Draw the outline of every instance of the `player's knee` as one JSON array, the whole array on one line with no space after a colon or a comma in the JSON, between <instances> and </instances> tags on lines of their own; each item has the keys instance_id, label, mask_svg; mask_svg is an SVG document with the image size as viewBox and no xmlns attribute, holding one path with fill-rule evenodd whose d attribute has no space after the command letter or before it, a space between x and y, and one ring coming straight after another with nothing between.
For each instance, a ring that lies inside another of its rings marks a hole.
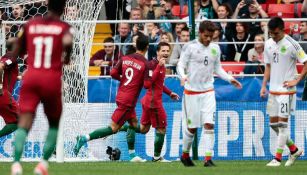
<instances>
[{"instance_id":1,"label":"player's knee","mask_svg":"<svg viewBox=\"0 0 307 175\"><path fill-rule=\"evenodd\" d=\"M194 135L196 132L196 128L188 128L187 131L192 134Z\"/></svg>"},{"instance_id":2,"label":"player's knee","mask_svg":"<svg viewBox=\"0 0 307 175\"><path fill-rule=\"evenodd\" d=\"M279 125L280 127L279 123L270 123L270 127L277 133L279 132Z\"/></svg>"},{"instance_id":3,"label":"player's knee","mask_svg":"<svg viewBox=\"0 0 307 175\"><path fill-rule=\"evenodd\" d=\"M166 128L156 128L156 132L161 134L165 134L166 132Z\"/></svg>"},{"instance_id":4,"label":"player's knee","mask_svg":"<svg viewBox=\"0 0 307 175\"><path fill-rule=\"evenodd\" d=\"M143 134L145 134L149 132L150 128L150 126L144 125L146 126L142 125L140 127L140 132Z\"/></svg>"},{"instance_id":5,"label":"player's knee","mask_svg":"<svg viewBox=\"0 0 307 175\"><path fill-rule=\"evenodd\" d=\"M288 124L285 122L279 122L279 128L278 126L279 134L286 135L288 134Z\"/></svg>"},{"instance_id":6,"label":"player's knee","mask_svg":"<svg viewBox=\"0 0 307 175\"><path fill-rule=\"evenodd\" d=\"M204 134L214 134L214 129L206 129L205 127L204 132Z\"/></svg>"},{"instance_id":7,"label":"player's knee","mask_svg":"<svg viewBox=\"0 0 307 175\"><path fill-rule=\"evenodd\" d=\"M112 131L114 134L118 132L120 128L120 126L114 123L112 123L111 126Z\"/></svg>"},{"instance_id":8,"label":"player's knee","mask_svg":"<svg viewBox=\"0 0 307 175\"><path fill-rule=\"evenodd\" d=\"M213 130L214 128L214 124L206 123L205 122L204 127L206 130Z\"/></svg>"}]
</instances>

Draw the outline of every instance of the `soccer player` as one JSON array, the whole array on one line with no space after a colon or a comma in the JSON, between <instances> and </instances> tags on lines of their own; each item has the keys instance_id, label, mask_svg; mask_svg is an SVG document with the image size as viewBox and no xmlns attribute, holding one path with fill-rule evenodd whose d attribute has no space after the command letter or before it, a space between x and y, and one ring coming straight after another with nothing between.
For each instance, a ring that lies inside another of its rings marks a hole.
<instances>
[{"instance_id":1,"label":"soccer player","mask_svg":"<svg viewBox=\"0 0 307 175\"><path fill-rule=\"evenodd\" d=\"M25 141L34 119L37 106L41 102L48 120L49 128L43 151L43 159L34 169L34 174L48 174L48 160L54 151L56 142L60 118L62 111L62 79L61 81L63 63L68 64L70 60L70 56L72 48L73 34L73 30L70 25L60 20L62 14L67 0L49 0L48 7L48 12L46 16L42 17L37 17L27 22L23 27L19 34L19 39L17 47L14 52L14 54L19 55L28 54L27 62L28 64L28 68L24 75L20 92L20 98L19 102L20 108L20 114L18 124L18 128L16 132L15 139L14 162L11 168L11 174L13 175L22 174L22 168L20 163Z\"/></svg>"},{"instance_id":2,"label":"soccer player","mask_svg":"<svg viewBox=\"0 0 307 175\"><path fill-rule=\"evenodd\" d=\"M12 51L14 44L16 44L16 38L9 38L6 44L7 53L0 58L0 116L2 116L6 124L0 131L0 137L2 137L9 134L13 132L17 129L17 104L12 95L15 84L17 80L18 72L18 66L16 57L14 57Z\"/></svg>"},{"instance_id":3,"label":"soccer player","mask_svg":"<svg viewBox=\"0 0 307 175\"><path fill-rule=\"evenodd\" d=\"M277 148L275 158L266 165L269 166L281 166L282 155L285 145L287 145L291 153L288 160L284 166L292 166L297 157L301 155L303 151L297 148L294 143L290 138L288 126L288 120L291 114L294 114L296 102L296 86L299 81L303 79L307 71L307 56L299 44L289 36L284 33L284 21L279 17L274 17L268 22L269 33L272 37L265 42L264 55L264 61L266 65L260 96L265 97L267 89L266 90L267 81L270 80L269 88L269 94L267 106L267 112L270 117L270 127L274 130L277 135ZM300 75L296 77L297 72L296 65L297 60L298 61L305 64Z\"/></svg>"},{"instance_id":4,"label":"soccer player","mask_svg":"<svg viewBox=\"0 0 307 175\"><path fill-rule=\"evenodd\" d=\"M170 91L164 84L165 72L166 70L165 65L165 61L170 55L170 45L164 42L160 42L157 47L157 58L149 62L149 73L145 79L144 86L147 90L146 94L141 100L143 112L142 110L141 124L137 130L138 131L143 134L146 134L149 130L151 125L156 129L154 147L154 156L152 160L154 162L171 162L160 156L160 154L164 143L164 139L166 131L167 122L166 118L167 118L162 102L162 94L163 92L169 95L173 99L178 101L179 97L176 93ZM129 153L134 155L135 151L134 148L135 136L135 132L133 129L129 128L127 132L127 138Z\"/></svg>"},{"instance_id":5,"label":"soccer player","mask_svg":"<svg viewBox=\"0 0 307 175\"><path fill-rule=\"evenodd\" d=\"M146 58L143 56L147 53L149 43L148 41L148 37L142 34L137 37L136 44L137 52L129 55L123 56L114 68L112 69L111 74L112 78L120 81L118 92L116 98L117 107L114 112L112 116L112 121L110 126L98 129L86 135L78 136L76 144L73 151L77 155L81 147L88 141L101 138L117 133L127 120L132 128L137 128L137 120L136 115L135 108L139 95L144 83L144 78L148 71L148 64ZM135 162L143 162L144 160L134 154L130 161Z\"/></svg>"},{"instance_id":6,"label":"soccer player","mask_svg":"<svg viewBox=\"0 0 307 175\"><path fill-rule=\"evenodd\" d=\"M224 80L229 82L238 88L242 88L241 84L235 79L224 71L221 66L220 59L221 52L220 48L217 44L211 43L214 32L216 28L215 24L209 21L204 21L200 23L199 30L199 38L189 42L183 48L177 67L177 71L180 77L182 86L184 84L184 94L182 103L183 117L183 153L181 157L181 162L186 166L194 166L194 164L189 157L189 153L196 129L203 126L205 145L205 160L204 167L215 166L211 159L214 142L214 129L216 105L215 95L213 81L214 83L214 73Z\"/></svg>"}]
</instances>

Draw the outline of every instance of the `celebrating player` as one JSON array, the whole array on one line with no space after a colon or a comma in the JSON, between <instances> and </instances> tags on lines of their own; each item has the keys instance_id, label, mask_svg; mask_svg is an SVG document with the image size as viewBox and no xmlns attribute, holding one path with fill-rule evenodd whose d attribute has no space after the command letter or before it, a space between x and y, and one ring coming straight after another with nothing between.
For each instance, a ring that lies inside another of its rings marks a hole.
<instances>
[{"instance_id":1,"label":"celebrating player","mask_svg":"<svg viewBox=\"0 0 307 175\"><path fill-rule=\"evenodd\" d=\"M62 88L62 79L61 81L63 63L68 64L70 60L70 56L72 48L72 42L73 38L72 33L73 31L70 25L60 20L60 17L63 13L66 2L66 0L49 0L48 7L48 14L44 17L38 17L31 20L25 24L19 34L19 42L15 51L16 55L28 54L28 68L23 77L23 80L20 92L20 114L17 131L15 137L15 147L14 162L11 168L12 175L22 174L22 168L20 163L20 159L23 151L25 140L32 125L37 107L40 102L42 102L49 124L49 130L43 150L43 160L35 167L34 172L36 174L48 174L48 160L54 151L56 142L60 118L62 111L62 97L61 92ZM65 54L63 58L63 51Z\"/></svg>"},{"instance_id":2,"label":"celebrating player","mask_svg":"<svg viewBox=\"0 0 307 175\"><path fill-rule=\"evenodd\" d=\"M108 136L118 132L119 130L127 120L132 128L137 128L137 120L136 115L135 108L139 95L144 83L144 78L148 69L147 61L144 56L148 49L148 37L142 34L137 37L136 45L137 49L136 53L124 56L121 59L113 69L112 68L111 74L112 78L119 80L120 82L116 99L117 107L112 116L112 121L110 126L98 129L87 135L79 136L77 138L77 143L74 148L75 155L77 155L81 147L88 141ZM135 156L130 160L134 162L140 162L144 160L139 157Z\"/></svg>"},{"instance_id":3,"label":"celebrating player","mask_svg":"<svg viewBox=\"0 0 307 175\"><path fill-rule=\"evenodd\" d=\"M299 44L289 36L284 33L284 21L279 17L274 17L268 22L269 33L272 37L265 42L264 59L266 65L260 96L265 97L267 89L266 90L267 81L270 80L270 87L267 108L267 112L270 117L270 127L274 130L277 135L277 148L275 158L266 165L269 166L281 166L282 155L285 145L287 145L291 153L288 160L284 166L291 166L297 158L301 155L303 151L297 148L294 143L290 138L288 126L288 118L295 112L296 96L296 86L299 81L303 79L307 71L307 56ZM304 67L300 75L296 77L297 72L296 65L297 60L302 63L304 63Z\"/></svg>"},{"instance_id":4,"label":"celebrating player","mask_svg":"<svg viewBox=\"0 0 307 175\"><path fill-rule=\"evenodd\" d=\"M214 83L214 73L223 79L229 82L238 88L242 87L240 83L222 69L220 62L220 56L221 52L219 47L217 44L211 43L213 34L216 27L213 22L207 21L200 22L199 31L199 39L196 39L186 44L183 48L177 67L177 71L181 79L181 82L184 87L184 95L182 103L183 116L183 120L186 125L183 126L183 153L181 157L182 163L186 166L194 166L194 164L189 157L189 153L195 132L196 132L196 128L203 126L204 128L205 152L205 159L204 166L215 166L211 159L214 142L214 128L216 105L215 95L213 81Z\"/></svg>"},{"instance_id":5,"label":"celebrating player","mask_svg":"<svg viewBox=\"0 0 307 175\"><path fill-rule=\"evenodd\" d=\"M0 114L3 118L6 124L0 131L0 137L7 135L13 132L17 129L17 104L12 95L15 84L17 80L18 72L18 66L16 57L13 56L12 51L13 47L16 42L16 38L9 38L6 44L7 53L0 58Z\"/></svg>"},{"instance_id":6,"label":"celebrating player","mask_svg":"<svg viewBox=\"0 0 307 175\"><path fill-rule=\"evenodd\" d=\"M179 97L176 93L172 92L164 85L165 71L165 60L169 57L170 53L170 45L164 42L160 42L157 47L157 59L153 59L149 64L149 72L148 76L145 80L144 87L148 89L146 94L141 101L143 110L141 120L141 124L137 130L141 133L145 134L149 131L151 124L156 130L154 146L154 156L152 161L157 162L171 162L160 156L160 154L163 146L167 123L166 118L166 113L163 107L162 102L162 94L163 92L169 95L173 99L178 101ZM129 128L127 132L127 138L129 153L132 154L135 152L134 148L135 136L135 132L133 129Z\"/></svg>"}]
</instances>

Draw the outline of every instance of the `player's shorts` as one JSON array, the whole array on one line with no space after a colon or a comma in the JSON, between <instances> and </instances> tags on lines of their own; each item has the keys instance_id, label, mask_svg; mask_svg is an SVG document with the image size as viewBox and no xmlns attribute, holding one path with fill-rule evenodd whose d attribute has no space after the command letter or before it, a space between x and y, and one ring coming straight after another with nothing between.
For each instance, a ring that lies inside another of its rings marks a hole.
<instances>
[{"instance_id":1,"label":"player's shorts","mask_svg":"<svg viewBox=\"0 0 307 175\"><path fill-rule=\"evenodd\" d=\"M117 103L117 107L114 112L112 116L112 120L115 124L116 123L120 126L124 125L125 122L128 121L130 122L130 120L136 118L136 114L135 109L134 107L128 107L124 105Z\"/></svg>"},{"instance_id":2,"label":"player's shorts","mask_svg":"<svg viewBox=\"0 0 307 175\"><path fill-rule=\"evenodd\" d=\"M215 96L215 92L213 90L202 93L192 94L187 94L186 90L182 100L183 116L183 123L184 125L185 123L188 128L195 128L202 127L204 123L214 124L215 122L216 103Z\"/></svg>"},{"instance_id":3,"label":"player's shorts","mask_svg":"<svg viewBox=\"0 0 307 175\"><path fill-rule=\"evenodd\" d=\"M141 124L144 125L152 125L153 128L165 128L167 125L167 118L166 113L163 107L159 108L149 108L144 105L142 105L142 111Z\"/></svg>"},{"instance_id":4,"label":"player's shorts","mask_svg":"<svg viewBox=\"0 0 307 175\"><path fill-rule=\"evenodd\" d=\"M44 75L45 76L40 75L26 74L23 79L20 91L20 98L19 102L20 108L20 113L30 113L35 114L38 103L42 102L45 114L50 122L59 122L62 112L62 91L61 93L62 86L62 82L61 77L56 76Z\"/></svg>"},{"instance_id":5,"label":"player's shorts","mask_svg":"<svg viewBox=\"0 0 307 175\"><path fill-rule=\"evenodd\" d=\"M3 93L4 94L0 96L0 116L2 116L6 124L18 123L17 122L18 113L17 108L17 104L16 102L9 92L10 91L4 90Z\"/></svg>"},{"instance_id":6,"label":"player's shorts","mask_svg":"<svg viewBox=\"0 0 307 175\"><path fill-rule=\"evenodd\" d=\"M295 110L296 106L296 94L286 95L277 95L269 94L267 105L267 114L270 116L275 116L287 118L291 115L294 115Z\"/></svg>"}]
</instances>

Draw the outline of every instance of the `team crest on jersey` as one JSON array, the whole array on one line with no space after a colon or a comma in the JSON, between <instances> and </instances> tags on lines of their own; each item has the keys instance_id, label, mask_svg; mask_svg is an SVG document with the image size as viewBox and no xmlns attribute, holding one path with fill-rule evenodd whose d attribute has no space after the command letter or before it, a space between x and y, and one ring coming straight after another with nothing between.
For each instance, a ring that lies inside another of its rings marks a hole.
<instances>
[{"instance_id":1,"label":"team crest on jersey","mask_svg":"<svg viewBox=\"0 0 307 175\"><path fill-rule=\"evenodd\" d=\"M214 48L211 49L211 53L213 56L217 56L217 50Z\"/></svg>"},{"instance_id":2,"label":"team crest on jersey","mask_svg":"<svg viewBox=\"0 0 307 175\"><path fill-rule=\"evenodd\" d=\"M281 53L284 54L285 54L287 50L285 46L282 46L280 50Z\"/></svg>"}]
</instances>

